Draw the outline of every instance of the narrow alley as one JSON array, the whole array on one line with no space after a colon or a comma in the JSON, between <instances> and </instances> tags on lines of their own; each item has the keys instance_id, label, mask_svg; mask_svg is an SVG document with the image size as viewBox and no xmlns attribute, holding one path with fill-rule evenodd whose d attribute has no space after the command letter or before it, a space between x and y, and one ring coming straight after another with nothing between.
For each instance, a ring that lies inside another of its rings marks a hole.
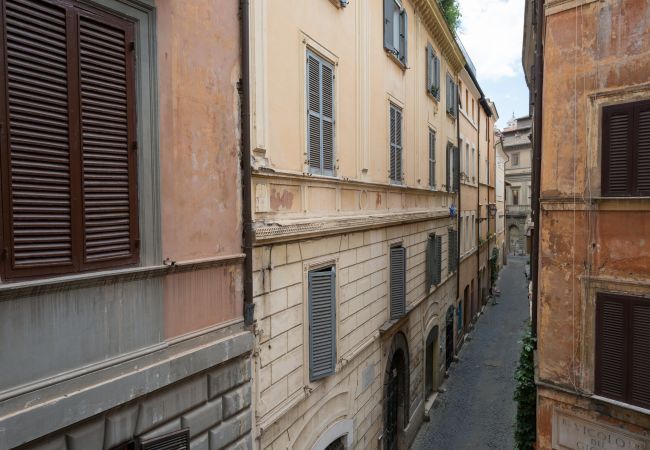
<instances>
[{"instance_id":1,"label":"narrow alley","mask_svg":"<svg viewBox=\"0 0 650 450\"><path fill-rule=\"evenodd\" d=\"M411 449L442 450L513 449L513 424L516 406L512 398L515 385L513 377L520 351L520 340L523 334L528 316L527 285L524 274L527 257L511 257L501 273L498 283L501 294L495 306L489 303L460 352L458 361L451 366L449 378L445 382L430 413L430 421L423 425Z\"/></svg>"}]
</instances>

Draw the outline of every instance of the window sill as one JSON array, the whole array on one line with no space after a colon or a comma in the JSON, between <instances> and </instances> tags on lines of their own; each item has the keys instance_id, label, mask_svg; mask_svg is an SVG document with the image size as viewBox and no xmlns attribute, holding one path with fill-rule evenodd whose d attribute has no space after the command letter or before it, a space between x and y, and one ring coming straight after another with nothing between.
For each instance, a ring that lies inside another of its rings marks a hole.
<instances>
[{"instance_id":1,"label":"window sill","mask_svg":"<svg viewBox=\"0 0 650 450\"><path fill-rule=\"evenodd\" d=\"M637 406L623 402L611 399L597 395L591 395L591 399L601 402L616 406L637 412L647 415L650 415L650 409L645 408Z\"/></svg>"},{"instance_id":2,"label":"window sill","mask_svg":"<svg viewBox=\"0 0 650 450\"><path fill-rule=\"evenodd\" d=\"M172 261L168 264L142 267L131 267L98 272L82 273L51 278L14 282L5 282L0 285L0 301L70 289L124 282L157 277L174 272L181 272L195 270L222 265L228 265L242 262L246 258L244 254L227 255L227 256L176 262Z\"/></svg>"},{"instance_id":3,"label":"window sill","mask_svg":"<svg viewBox=\"0 0 650 450\"><path fill-rule=\"evenodd\" d=\"M399 58L398 54L391 50L385 47L384 48L385 52L389 58L393 60L404 73L408 68L406 64Z\"/></svg>"}]
</instances>

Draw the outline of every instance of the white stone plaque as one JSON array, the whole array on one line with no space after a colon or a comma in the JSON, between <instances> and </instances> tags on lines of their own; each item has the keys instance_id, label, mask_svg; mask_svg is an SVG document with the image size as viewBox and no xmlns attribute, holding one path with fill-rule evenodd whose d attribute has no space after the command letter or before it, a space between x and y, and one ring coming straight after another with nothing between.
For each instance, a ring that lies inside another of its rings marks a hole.
<instances>
[{"instance_id":1,"label":"white stone plaque","mask_svg":"<svg viewBox=\"0 0 650 450\"><path fill-rule=\"evenodd\" d=\"M649 450L647 440L642 437L614 427L606 426L555 411L553 418L553 428L552 433L553 449L562 450Z\"/></svg>"}]
</instances>

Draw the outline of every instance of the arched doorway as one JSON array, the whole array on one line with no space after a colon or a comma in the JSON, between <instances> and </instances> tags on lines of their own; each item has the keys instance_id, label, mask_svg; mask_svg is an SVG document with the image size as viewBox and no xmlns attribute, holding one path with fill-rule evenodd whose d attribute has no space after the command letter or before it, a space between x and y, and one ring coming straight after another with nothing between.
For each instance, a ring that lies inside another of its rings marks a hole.
<instances>
[{"instance_id":1,"label":"arched doorway","mask_svg":"<svg viewBox=\"0 0 650 450\"><path fill-rule=\"evenodd\" d=\"M438 385L438 369L439 365L438 360L438 335L439 331L438 326L434 326L429 333L426 340L425 360L425 394L427 398L433 395Z\"/></svg>"},{"instance_id":2,"label":"arched doorway","mask_svg":"<svg viewBox=\"0 0 650 450\"><path fill-rule=\"evenodd\" d=\"M446 347L446 356L445 361L446 369L448 369L453 361L454 351L454 307L450 306L447 311L446 316Z\"/></svg>"},{"instance_id":3,"label":"arched doorway","mask_svg":"<svg viewBox=\"0 0 650 450\"><path fill-rule=\"evenodd\" d=\"M396 450L403 447L400 442L404 440L403 432L409 420L408 400L409 396L409 356L407 342L405 337L401 332L394 335L389 353L384 380L384 450Z\"/></svg>"}]
</instances>

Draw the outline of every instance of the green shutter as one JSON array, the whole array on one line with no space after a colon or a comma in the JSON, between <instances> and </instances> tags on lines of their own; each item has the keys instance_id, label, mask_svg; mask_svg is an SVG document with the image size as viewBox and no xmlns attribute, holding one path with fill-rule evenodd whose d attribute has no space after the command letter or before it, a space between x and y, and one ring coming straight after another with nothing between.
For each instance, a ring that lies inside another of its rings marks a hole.
<instances>
[{"instance_id":1,"label":"green shutter","mask_svg":"<svg viewBox=\"0 0 650 450\"><path fill-rule=\"evenodd\" d=\"M405 302L406 266L406 250L402 247L392 247L390 250L390 319L397 319L401 317L405 314Z\"/></svg>"},{"instance_id":2,"label":"green shutter","mask_svg":"<svg viewBox=\"0 0 650 450\"><path fill-rule=\"evenodd\" d=\"M314 381L333 374L336 366L336 312L335 289L335 269L331 267L327 269L309 272L308 286L309 306L309 346L310 380Z\"/></svg>"}]
</instances>

